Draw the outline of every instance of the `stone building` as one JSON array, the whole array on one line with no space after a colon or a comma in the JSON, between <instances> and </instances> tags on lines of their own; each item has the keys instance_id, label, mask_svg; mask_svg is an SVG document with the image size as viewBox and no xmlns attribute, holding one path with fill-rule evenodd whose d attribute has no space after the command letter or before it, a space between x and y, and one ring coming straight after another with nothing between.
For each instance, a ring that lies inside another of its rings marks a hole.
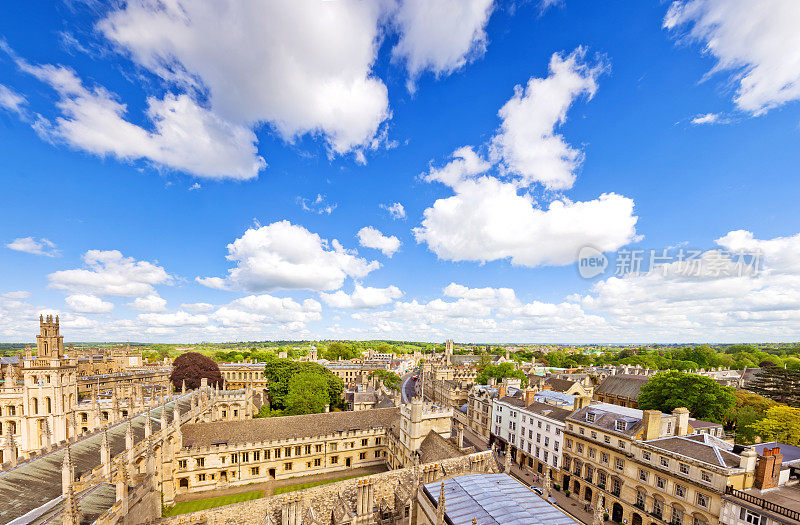
<instances>
[{"instance_id":1,"label":"stone building","mask_svg":"<svg viewBox=\"0 0 800 525\"><path fill-rule=\"evenodd\" d=\"M744 490L752 487L761 461L756 449L732 444L710 434L697 432L703 425L689 417L688 409L678 407L671 415L649 410L645 411L603 403L592 403L567 417L562 460L561 483L581 500L599 505L606 510L614 521L634 524L667 522L678 525L715 525L720 522L724 494L729 490Z\"/></svg>"},{"instance_id":2,"label":"stone building","mask_svg":"<svg viewBox=\"0 0 800 525\"><path fill-rule=\"evenodd\" d=\"M435 355L429 360L421 364L419 373L420 379L415 384L416 394L429 400L436 405L458 409L467 404L469 392L474 384L478 373L476 366L480 356L468 355L453 355L453 340L447 340L445 346L445 352L441 355Z\"/></svg>"},{"instance_id":3,"label":"stone building","mask_svg":"<svg viewBox=\"0 0 800 525\"><path fill-rule=\"evenodd\" d=\"M256 362L247 361L235 363L220 363L218 364L224 384L224 388L230 390L240 390L249 387L265 396L268 394L268 381L265 375L265 369L266 363L262 362Z\"/></svg>"},{"instance_id":4,"label":"stone building","mask_svg":"<svg viewBox=\"0 0 800 525\"><path fill-rule=\"evenodd\" d=\"M488 441L491 433L492 421L492 401L497 397L499 390L496 386L479 385L475 384L470 390L468 394L467 405L467 426L475 433Z\"/></svg>"},{"instance_id":5,"label":"stone building","mask_svg":"<svg viewBox=\"0 0 800 525\"><path fill-rule=\"evenodd\" d=\"M644 375L619 374L609 376L600 383L595 390L594 395L594 399L601 402L632 408L638 408L638 398L639 392L642 386L647 383L649 377Z\"/></svg>"}]
</instances>

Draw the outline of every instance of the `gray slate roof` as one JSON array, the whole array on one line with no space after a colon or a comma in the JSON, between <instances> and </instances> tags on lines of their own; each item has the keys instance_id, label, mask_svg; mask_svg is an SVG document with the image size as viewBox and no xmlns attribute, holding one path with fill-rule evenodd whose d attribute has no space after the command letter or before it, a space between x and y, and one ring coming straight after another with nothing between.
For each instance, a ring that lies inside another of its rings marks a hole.
<instances>
[{"instance_id":1,"label":"gray slate roof","mask_svg":"<svg viewBox=\"0 0 800 525\"><path fill-rule=\"evenodd\" d=\"M277 440L328 435L334 432L379 427L387 428L399 424L400 418L399 407L358 411L338 412L253 419L247 420L191 424L182 426L183 446L206 447L226 441L229 445L241 443L268 442Z\"/></svg>"},{"instance_id":2,"label":"gray slate roof","mask_svg":"<svg viewBox=\"0 0 800 525\"><path fill-rule=\"evenodd\" d=\"M635 400L638 399L639 392L642 386L648 381L648 377L624 374L614 375L608 377L599 384L595 391L596 394L608 395Z\"/></svg>"}]
</instances>

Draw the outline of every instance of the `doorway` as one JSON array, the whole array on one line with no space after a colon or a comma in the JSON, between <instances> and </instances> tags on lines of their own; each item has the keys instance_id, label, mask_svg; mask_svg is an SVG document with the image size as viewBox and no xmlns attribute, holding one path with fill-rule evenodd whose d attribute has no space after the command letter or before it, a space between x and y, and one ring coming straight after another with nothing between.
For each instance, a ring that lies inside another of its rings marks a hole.
<instances>
[{"instance_id":1,"label":"doorway","mask_svg":"<svg viewBox=\"0 0 800 525\"><path fill-rule=\"evenodd\" d=\"M345 461L346 467L350 467L351 465L351 458L347 457Z\"/></svg>"},{"instance_id":2,"label":"doorway","mask_svg":"<svg viewBox=\"0 0 800 525\"><path fill-rule=\"evenodd\" d=\"M612 507L612 521L616 522L621 523L623 518L623 508L619 503L615 502Z\"/></svg>"},{"instance_id":3,"label":"doorway","mask_svg":"<svg viewBox=\"0 0 800 525\"><path fill-rule=\"evenodd\" d=\"M632 525L642 525L642 517L639 513L634 513L632 517Z\"/></svg>"},{"instance_id":4,"label":"doorway","mask_svg":"<svg viewBox=\"0 0 800 525\"><path fill-rule=\"evenodd\" d=\"M270 479L273 479L273 481L276 477L276 469L274 468L270 468L268 472L269 472Z\"/></svg>"}]
</instances>

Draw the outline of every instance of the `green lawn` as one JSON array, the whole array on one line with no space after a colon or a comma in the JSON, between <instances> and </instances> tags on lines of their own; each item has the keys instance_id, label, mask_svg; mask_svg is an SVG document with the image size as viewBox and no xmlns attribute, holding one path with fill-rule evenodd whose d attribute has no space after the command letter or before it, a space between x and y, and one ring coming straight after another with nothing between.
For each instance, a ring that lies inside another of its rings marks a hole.
<instances>
[{"instance_id":1,"label":"green lawn","mask_svg":"<svg viewBox=\"0 0 800 525\"><path fill-rule=\"evenodd\" d=\"M263 497L263 490L255 491L223 496L209 498L179 503L164 510L164 517L168 517L207 509L230 504L257 499Z\"/></svg>"},{"instance_id":2,"label":"green lawn","mask_svg":"<svg viewBox=\"0 0 800 525\"><path fill-rule=\"evenodd\" d=\"M311 482L275 488L273 492L274 495L291 492L317 486L340 481L354 478L359 477L363 477L363 475L354 475L325 481Z\"/></svg>"}]
</instances>

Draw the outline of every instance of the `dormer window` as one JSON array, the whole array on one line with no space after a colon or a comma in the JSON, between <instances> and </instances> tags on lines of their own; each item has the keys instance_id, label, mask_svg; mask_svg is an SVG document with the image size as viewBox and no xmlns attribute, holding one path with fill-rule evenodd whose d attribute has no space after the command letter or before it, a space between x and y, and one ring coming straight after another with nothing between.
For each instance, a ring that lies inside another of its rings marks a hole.
<instances>
[{"instance_id":1,"label":"dormer window","mask_svg":"<svg viewBox=\"0 0 800 525\"><path fill-rule=\"evenodd\" d=\"M627 425L625 421L621 419L617 419L615 422L615 430L620 431L625 431L627 426Z\"/></svg>"},{"instance_id":2,"label":"dormer window","mask_svg":"<svg viewBox=\"0 0 800 525\"><path fill-rule=\"evenodd\" d=\"M597 415L595 412L587 412L586 415L586 421L589 422L595 422Z\"/></svg>"}]
</instances>

